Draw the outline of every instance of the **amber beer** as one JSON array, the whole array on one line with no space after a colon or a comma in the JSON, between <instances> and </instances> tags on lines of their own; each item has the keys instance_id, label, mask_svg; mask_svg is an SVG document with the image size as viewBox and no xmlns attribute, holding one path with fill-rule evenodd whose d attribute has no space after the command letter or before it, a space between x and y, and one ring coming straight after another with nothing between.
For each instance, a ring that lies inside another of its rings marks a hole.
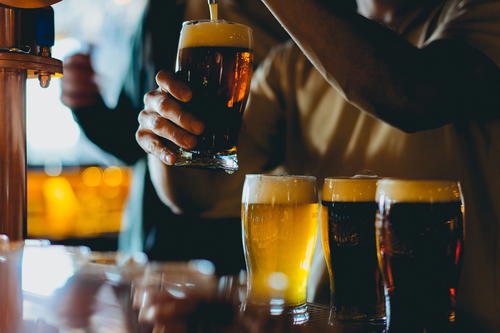
<instances>
[{"instance_id":1,"label":"amber beer","mask_svg":"<svg viewBox=\"0 0 500 333\"><path fill-rule=\"evenodd\" d=\"M318 213L317 197L314 177L296 176L279 176L247 175L244 186L242 204L243 239L248 275L248 298L250 303L261 304L272 302L274 297L280 298L286 307L296 307L303 306L306 302L306 290L311 263L317 235Z\"/></svg>"},{"instance_id":2,"label":"amber beer","mask_svg":"<svg viewBox=\"0 0 500 333\"><path fill-rule=\"evenodd\" d=\"M383 284L380 271L378 267L375 239L375 222L376 206L375 197L377 178L327 178L324 182L322 198L322 243L330 279L331 303L330 322L339 321L383 321L385 317L385 300Z\"/></svg>"},{"instance_id":3,"label":"amber beer","mask_svg":"<svg viewBox=\"0 0 500 333\"><path fill-rule=\"evenodd\" d=\"M389 333L399 333L450 332L455 321L455 310L458 280L464 240L463 225L463 205L459 186L456 182L444 181L419 181L386 179L379 182L377 192L378 210L376 227L378 248L380 255L379 259L389 292L390 308Z\"/></svg>"},{"instance_id":4,"label":"amber beer","mask_svg":"<svg viewBox=\"0 0 500 333\"><path fill-rule=\"evenodd\" d=\"M205 122L206 127L204 133L199 137L197 146L191 150L179 149L177 165L224 169L229 172L233 172L238 169L237 152L237 140L243 111L244 111L249 92L252 73L252 64L253 58L251 29L243 25L220 20L210 21L189 21L184 23L181 33L177 58L176 71L178 77L185 81L192 90L192 99L186 106L187 110Z\"/></svg>"}]
</instances>

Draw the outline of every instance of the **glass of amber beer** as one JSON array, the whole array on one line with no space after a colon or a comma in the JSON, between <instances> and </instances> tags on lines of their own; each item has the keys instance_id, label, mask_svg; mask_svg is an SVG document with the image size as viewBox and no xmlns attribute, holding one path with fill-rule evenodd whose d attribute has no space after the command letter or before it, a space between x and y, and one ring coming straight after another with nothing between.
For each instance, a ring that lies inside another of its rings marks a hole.
<instances>
[{"instance_id":1,"label":"glass of amber beer","mask_svg":"<svg viewBox=\"0 0 500 333\"><path fill-rule=\"evenodd\" d=\"M389 333L405 332L410 333L443 333L450 332L455 321L455 312L456 296L464 238L463 225L463 202L459 183L451 181L439 181L385 179L378 182L376 197L378 205L376 232L379 261L389 293L390 312L389 319Z\"/></svg>"},{"instance_id":2,"label":"glass of amber beer","mask_svg":"<svg viewBox=\"0 0 500 333\"><path fill-rule=\"evenodd\" d=\"M242 199L242 212L243 238L248 277L247 284L248 303L252 304L273 305L281 305L295 314L306 313L306 292L310 268L316 240L319 214L315 177L301 176L281 176L247 175L245 180Z\"/></svg>"},{"instance_id":3,"label":"glass of amber beer","mask_svg":"<svg viewBox=\"0 0 500 333\"><path fill-rule=\"evenodd\" d=\"M205 122L205 131L198 138L198 144L194 149L188 150L179 148L176 166L183 166L222 169L230 173L238 170L237 149L236 145L243 111L244 111L249 92L252 73L253 52L252 30L247 26L222 20L200 20L184 22L181 32L176 65L176 74L192 89L192 99L186 106L186 110Z\"/></svg>"},{"instance_id":4,"label":"glass of amber beer","mask_svg":"<svg viewBox=\"0 0 500 333\"><path fill-rule=\"evenodd\" d=\"M375 195L378 178L374 177L356 178L328 178L324 180L322 196L322 210L321 233L324 254L328 269L330 280L331 303L330 312L330 323L333 324L337 321L362 321L385 322L385 298L383 282L377 261L377 251L375 241L375 218L377 206L375 199Z\"/></svg>"}]
</instances>

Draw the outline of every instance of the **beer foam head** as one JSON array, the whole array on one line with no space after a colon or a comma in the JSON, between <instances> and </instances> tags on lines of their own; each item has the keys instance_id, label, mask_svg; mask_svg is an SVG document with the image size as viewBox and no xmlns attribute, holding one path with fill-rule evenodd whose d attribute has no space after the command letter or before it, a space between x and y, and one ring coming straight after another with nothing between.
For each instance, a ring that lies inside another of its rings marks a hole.
<instances>
[{"instance_id":1,"label":"beer foam head","mask_svg":"<svg viewBox=\"0 0 500 333\"><path fill-rule=\"evenodd\" d=\"M378 178L376 177L357 178L326 178L324 181L322 196L322 200L332 202L374 202Z\"/></svg>"},{"instance_id":2,"label":"beer foam head","mask_svg":"<svg viewBox=\"0 0 500 333\"><path fill-rule=\"evenodd\" d=\"M377 201L382 200L388 200L392 202L452 202L461 201L461 192L459 183L454 181L438 180L415 180L393 179L383 179L378 182L376 196Z\"/></svg>"},{"instance_id":3,"label":"beer foam head","mask_svg":"<svg viewBox=\"0 0 500 333\"><path fill-rule=\"evenodd\" d=\"M179 48L196 47L211 46L244 48L252 49L252 30L248 27L244 25L221 20L212 21L208 20L200 20L198 21L189 21L184 23L181 33L179 44Z\"/></svg>"},{"instance_id":4,"label":"beer foam head","mask_svg":"<svg viewBox=\"0 0 500 333\"><path fill-rule=\"evenodd\" d=\"M318 198L316 188L316 178L307 176L278 176L256 175L247 175L245 181L243 191L242 202L246 204L280 204L303 203L318 203Z\"/></svg>"}]
</instances>

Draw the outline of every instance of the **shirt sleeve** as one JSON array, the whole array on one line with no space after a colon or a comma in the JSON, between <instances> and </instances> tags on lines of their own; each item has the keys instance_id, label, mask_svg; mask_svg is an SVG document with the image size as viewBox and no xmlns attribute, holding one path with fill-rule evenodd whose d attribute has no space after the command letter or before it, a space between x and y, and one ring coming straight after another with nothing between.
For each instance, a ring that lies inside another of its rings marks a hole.
<instances>
[{"instance_id":1,"label":"shirt sleeve","mask_svg":"<svg viewBox=\"0 0 500 333\"><path fill-rule=\"evenodd\" d=\"M448 39L459 40L478 50L491 59L498 66L500 66L500 1L484 0L452 0L445 3L443 10L438 20L436 28L432 33L426 43L427 44L440 39Z\"/></svg>"}]
</instances>

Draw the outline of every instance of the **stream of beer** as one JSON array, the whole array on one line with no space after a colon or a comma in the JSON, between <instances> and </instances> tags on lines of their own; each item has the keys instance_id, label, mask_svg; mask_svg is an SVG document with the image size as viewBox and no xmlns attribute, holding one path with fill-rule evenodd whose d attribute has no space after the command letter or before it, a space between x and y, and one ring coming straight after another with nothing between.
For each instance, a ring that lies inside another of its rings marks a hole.
<instances>
[{"instance_id":1,"label":"stream of beer","mask_svg":"<svg viewBox=\"0 0 500 333\"><path fill-rule=\"evenodd\" d=\"M208 0L209 7L210 11L210 18L212 21L217 20L218 20L218 5L217 0Z\"/></svg>"}]
</instances>

